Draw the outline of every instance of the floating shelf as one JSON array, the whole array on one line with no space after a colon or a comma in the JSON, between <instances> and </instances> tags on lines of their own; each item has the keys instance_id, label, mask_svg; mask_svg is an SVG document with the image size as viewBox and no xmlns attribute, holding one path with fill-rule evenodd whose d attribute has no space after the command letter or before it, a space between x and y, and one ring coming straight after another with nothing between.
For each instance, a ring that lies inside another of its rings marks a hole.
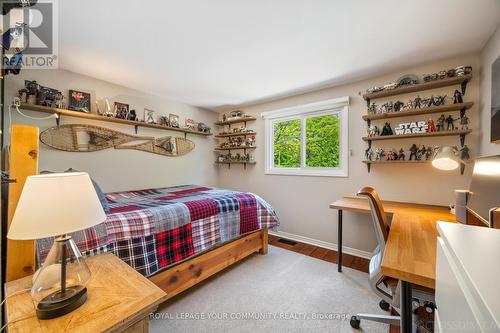
<instances>
[{"instance_id":1,"label":"floating shelf","mask_svg":"<svg viewBox=\"0 0 500 333\"><path fill-rule=\"evenodd\" d=\"M239 146L241 147L222 148L216 148L214 149L218 151L235 150L240 150L249 149L253 149L257 148L255 146L251 146L243 147Z\"/></svg>"},{"instance_id":2,"label":"floating shelf","mask_svg":"<svg viewBox=\"0 0 500 333\"><path fill-rule=\"evenodd\" d=\"M220 138L228 137L239 136L256 135L257 133L253 131L251 132L237 133L221 134L215 135L215 137Z\"/></svg>"},{"instance_id":3,"label":"floating shelf","mask_svg":"<svg viewBox=\"0 0 500 333\"><path fill-rule=\"evenodd\" d=\"M472 132L472 130L455 130L424 133L407 134L395 135L379 136L365 137L361 138L365 141L387 140L394 139L414 138L421 137L428 137L451 136L464 136Z\"/></svg>"},{"instance_id":4,"label":"floating shelf","mask_svg":"<svg viewBox=\"0 0 500 333\"><path fill-rule=\"evenodd\" d=\"M217 161L214 163L219 164L256 164L256 162L254 161L247 161L249 162L241 161L237 161L225 162L221 162Z\"/></svg>"},{"instance_id":5,"label":"floating shelf","mask_svg":"<svg viewBox=\"0 0 500 333\"><path fill-rule=\"evenodd\" d=\"M223 126L237 123L245 123L248 121L253 121L257 119L254 117L237 117L239 118L235 118L228 120L215 122L215 125Z\"/></svg>"},{"instance_id":6,"label":"floating shelf","mask_svg":"<svg viewBox=\"0 0 500 333\"><path fill-rule=\"evenodd\" d=\"M213 133L206 133L188 129L179 128L163 126L158 124L150 124L143 122L110 117L64 109L54 108L30 104L22 103L20 108L25 110L48 113L53 114L58 114L60 118L62 115L80 118L121 124L130 125L135 127L136 134L138 127L151 128L172 131L181 132L185 134L190 134L204 136L209 136ZM57 121L59 124L59 119Z\"/></svg>"},{"instance_id":7,"label":"floating shelf","mask_svg":"<svg viewBox=\"0 0 500 333\"><path fill-rule=\"evenodd\" d=\"M363 98L368 101L374 99L393 96L403 94L428 90L458 84L462 84L462 94L466 93L465 92L465 87L468 81L472 78L472 74L471 74L449 78L440 79L428 82L420 83L412 85L376 92L363 94Z\"/></svg>"},{"instance_id":8,"label":"floating shelf","mask_svg":"<svg viewBox=\"0 0 500 333\"><path fill-rule=\"evenodd\" d=\"M392 164L411 163L429 163L432 161L430 160L371 160L373 161L364 160L363 163L368 164Z\"/></svg>"},{"instance_id":9,"label":"floating shelf","mask_svg":"<svg viewBox=\"0 0 500 333\"><path fill-rule=\"evenodd\" d=\"M461 103L430 107L428 107L417 109L412 109L404 111L386 113L382 113L371 115L363 115L363 120L374 120L383 119L404 117L408 116L428 114L449 112L452 111L464 110L468 109L472 107L474 103L472 102L467 102L465 103Z\"/></svg>"}]
</instances>

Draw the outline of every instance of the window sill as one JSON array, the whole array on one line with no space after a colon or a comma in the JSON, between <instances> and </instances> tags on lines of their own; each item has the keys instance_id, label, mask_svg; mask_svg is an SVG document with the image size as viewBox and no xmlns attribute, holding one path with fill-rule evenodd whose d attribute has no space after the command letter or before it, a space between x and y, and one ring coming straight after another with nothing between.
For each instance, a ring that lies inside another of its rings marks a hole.
<instances>
[{"instance_id":1,"label":"window sill","mask_svg":"<svg viewBox=\"0 0 500 333\"><path fill-rule=\"evenodd\" d=\"M344 170L333 170L329 171L323 170L285 170L273 169L271 170L267 170L263 173L266 175L275 175L298 176L303 176L324 177L348 178L348 172Z\"/></svg>"}]
</instances>

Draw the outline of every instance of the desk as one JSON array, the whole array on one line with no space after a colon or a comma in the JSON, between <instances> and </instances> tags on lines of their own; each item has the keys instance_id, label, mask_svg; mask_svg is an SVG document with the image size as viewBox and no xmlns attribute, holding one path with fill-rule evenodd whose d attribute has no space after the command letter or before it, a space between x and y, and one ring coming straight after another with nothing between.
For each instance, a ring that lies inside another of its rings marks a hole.
<instances>
[{"instance_id":1,"label":"desk","mask_svg":"<svg viewBox=\"0 0 500 333\"><path fill-rule=\"evenodd\" d=\"M401 332L411 332L411 283L434 289L435 285L436 249L436 240L437 236L436 221L455 221L455 215L449 214L448 207L388 201L382 201L385 212L392 215L391 227L386 245L382 262L382 274L392 277L401 281ZM343 210L362 213L371 213L368 199L355 197L343 197L329 205L330 209L338 209L338 272L342 271L342 214Z\"/></svg>"}]
</instances>

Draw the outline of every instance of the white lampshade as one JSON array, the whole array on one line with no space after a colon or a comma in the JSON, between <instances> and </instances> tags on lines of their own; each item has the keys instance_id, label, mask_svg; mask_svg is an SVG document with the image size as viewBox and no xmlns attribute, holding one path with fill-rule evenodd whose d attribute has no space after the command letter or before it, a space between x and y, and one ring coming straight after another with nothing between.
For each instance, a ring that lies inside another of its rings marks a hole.
<instances>
[{"instance_id":1,"label":"white lampshade","mask_svg":"<svg viewBox=\"0 0 500 333\"><path fill-rule=\"evenodd\" d=\"M446 146L439 149L432 161L432 165L436 168L441 170L445 170L447 171L456 169L459 167L460 161L455 151L452 147Z\"/></svg>"},{"instance_id":2,"label":"white lampshade","mask_svg":"<svg viewBox=\"0 0 500 333\"><path fill-rule=\"evenodd\" d=\"M106 217L88 173L77 172L79 173L57 173L33 176L27 178L16 209L7 237L11 239L27 240L43 238L66 234L88 228L105 221Z\"/></svg>"}]
</instances>

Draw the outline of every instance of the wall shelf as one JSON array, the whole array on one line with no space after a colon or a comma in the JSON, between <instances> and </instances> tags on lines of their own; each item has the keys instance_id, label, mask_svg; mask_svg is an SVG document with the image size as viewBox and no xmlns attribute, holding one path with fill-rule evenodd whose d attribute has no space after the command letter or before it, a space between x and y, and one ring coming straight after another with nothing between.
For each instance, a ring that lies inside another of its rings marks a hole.
<instances>
[{"instance_id":1,"label":"wall shelf","mask_svg":"<svg viewBox=\"0 0 500 333\"><path fill-rule=\"evenodd\" d=\"M68 116L99 121L123 124L130 125L135 127L136 134L138 127L151 128L163 130L174 131L184 133L185 135L190 134L204 136L209 136L213 133L206 133L188 129L179 128L163 126L158 124L150 124L143 122L123 119L103 116L100 115L81 112L64 109L54 108L30 104L26 103L22 103L20 108L25 110L48 113L52 114L56 114L60 117L57 119L57 123L59 126L59 119L63 116Z\"/></svg>"},{"instance_id":2,"label":"wall shelf","mask_svg":"<svg viewBox=\"0 0 500 333\"><path fill-rule=\"evenodd\" d=\"M422 91L444 87L459 84L461 84L462 94L465 94L465 90L467 82L472 78L472 74L465 75L449 78L440 79L428 82L414 84L414 85L407 86L376 92L370 93L366 93L362 95L365 100L369 103L370 99L374 99L388 97L403 94Z\"/></svg>"},{"instance_id":3,"label":"wall shelf","mask_svg":"<svg viewBox=\"0 0 500 333\"><path fill-rule=\"evenodd\" d=\"M411 163L429 163L432 161L430 160L374 160L370 161L368 160L364 160L363 163L368 164L392 164Z\"/></svg>"},{"instance_id":4,"label":"wall shelf","mask_svg":"<svg viewBox=\"0 0 500 333\"><path fill-rule=\"evenodd\" d=\"M415 138L420 137L428 137L451 136L464 136L472 132L472 130L454 130L424 133L407 134L395 135L378 136L366 137L361 138L365 141L387 140L394 139Z\"/></svg>"},{"instance_id":5,"label":"wall shelf","mask_svg":"<svg viewBox=\"0 0 500 333\"><path fill-rule=\"evenodd\" d=\"M239 136L256 135L257 133L253 131L252 132L234 133L225 134L221 134L215 135L215 137L220 138L231 137L235 136Z\"/></svg>"},{"instance_id":6,"label":"wall shelf","mask_svg":"<svg viewBox=\"0 0 500 333\"><path fill-rule=\"evenodd\" d=\"M256 149L256 147L254 146L241 146L239 147L223 148L215 148L216 151L220 151L233 150L241 150L252 149Z\"/></svg>"},{"instance_id":7,"label":"wall shelf","mask_svg":"<svg viewBox=\"0 0 500 333\"><path fill-rule=\"evenodd\" d=\"M253 121L257 119L254 117L239 117L237 118L233 118L229 120L215 122L215 125L221 126L234 124L237 123L245 123L248 121Z\"/></svg>"},{"instance_id":8,"label":"wall shelf","mask_svg":"<svg viewBox=\"0 0 500 333\"><path fill-rule=\"evenodd\" d=\"M472 102L468 102L464 103L461 103L444 105L431 107L427 107L418 109L412 109L404 111L385 113L381 113L370 115L363 115L363 118L365 121L370 120L374 120L383 119L404 117L408 116L430 114L437 113L441 113L453 111L464 110L468 109L472 107L474 103Z\"/></svg>"}]
</instances>

